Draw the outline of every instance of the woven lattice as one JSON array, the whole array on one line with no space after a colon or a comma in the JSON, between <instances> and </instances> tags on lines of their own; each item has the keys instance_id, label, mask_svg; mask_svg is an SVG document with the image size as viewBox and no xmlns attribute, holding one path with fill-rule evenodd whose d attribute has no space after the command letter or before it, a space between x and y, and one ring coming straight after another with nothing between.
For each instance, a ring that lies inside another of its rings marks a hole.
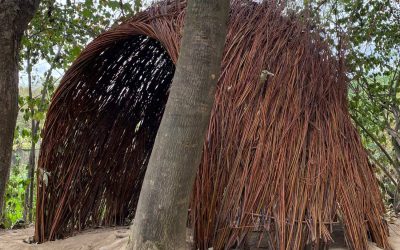
<instances>
[{"instance_id":1,"label":"woven lattice","mask_svg":"<svg viewBox=\"0 0 400 250\"><path fill-rule=\"evenodd\" d=\"M347 101L347 81L341 60L334 58L323 39L297 16L284 15L281 8L268 1L260 4L249 1L232 1L230 23L216 96L202 158L193 192L188 225L193 228L196 247L202 249L212 246L216 249L226 249L243 244L249 232L258 231L272 249L301 249L308 245L316 249L330 243L333 224L343 225L348 246L353 249L366 249L368 239L375 241L379 246L387 248L387 227L383 219L384 208L373 171L348 112ZM41 242L71 235L75 231L98 225L126 225L134 216L143 178L166 101L178 54L186 1L161 1L121 25L101 35L89 44L65 75L53 99L45 125L39 163L36 240Z\"/></svg>"}]
</instances>

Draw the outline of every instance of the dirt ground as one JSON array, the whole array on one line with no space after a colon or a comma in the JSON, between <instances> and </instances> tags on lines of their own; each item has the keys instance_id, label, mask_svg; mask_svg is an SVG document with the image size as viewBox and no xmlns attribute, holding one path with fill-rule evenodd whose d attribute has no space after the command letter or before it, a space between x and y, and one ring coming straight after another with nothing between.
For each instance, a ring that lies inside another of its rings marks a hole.
<instances>
[{"instance_id":1,"label":"dirt ground","mask_svg":"<svg viewBox=\"0 0 400 250\"><path fill-rule=\"evenodd\" d=\"M39 244L29 244L24 242L32 236L34 232L34 227L24 229L0 231L0 250L114 250L125 249L129 236L128 227L108 228L94 229L85 231L67 239L54 241L38 245ZM389 224L391 235L389 239L391 246L393 250L400 250L400 219L395 222ZM337 239L337 242L330 248L334 250L346 250L343 239ZM370 250L376 250L380 249L375 246L371 242Z\"/></svg>"},{"instance_id":2,"label":"dirt ground","mask_svg":"<svg viewBox=\"0 0 400 250\"><path fill-rule=\"evenodd\" d=\"M0 231L0 250L103 250L124 249L129 237L128 234L129 229L127 227L94 229L85 231L72 237L66 239L49 242L42 244L30 244L23 242L33 235L34 231L34 227L29 227L31 228L14 230Z\"/></svg>"}]
</instances>

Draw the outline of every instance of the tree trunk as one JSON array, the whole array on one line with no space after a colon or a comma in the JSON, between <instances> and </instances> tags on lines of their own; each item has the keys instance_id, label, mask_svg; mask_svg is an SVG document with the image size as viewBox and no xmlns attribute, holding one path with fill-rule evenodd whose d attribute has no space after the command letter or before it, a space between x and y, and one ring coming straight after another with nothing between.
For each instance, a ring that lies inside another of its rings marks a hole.
<instances>
[{"instance_id":1,"label":"tree trunk","mask_svg":"<svg viewBox=\"0 0 400 250\"><path fill-rule=\"evenodd\" d=\"M35 111L33 106L30 108L31 128L31 146L29 158L28 173L27 177L29 181L29 184L25 191L24 210L23 218L25 222L33 222L33 202L35 182L36 151L36 143L35 138L37 138L40 128L40 120L34 120ZM46 73L46 76L41 94L40 103L37 112L44 112L43 107L46 100L47 90L48 85L52 83L50 81L53 69L55 68L54 62L52 62L50 68ZM32 82L32 67L30 57L30 50L28 47L27 54L27 61L26 59L27 67L28 77L29 97L31 101L33 99ZM59 58L61 51L61 46L59 46L58 51L55 58Z\"/></svg>"},{"instance_id":2,"label":"tree trunk","mask_svg":"<svg viewBox=\"0 0 400 250\"><path fill-rule=\"evenodd\" d=\"M32 138L30 155L29 160L29 178L30 182L29 183L29 187L28 212L28 222L32 223L33 221L33 198L34 194L35 172L36 154L35 156L36 150L36 143L34 139L37 135L38 127L38 123L33 120L32 123Z\"/></svg>"},{"instance_id":3,"label":"tree trunk","mask_svg":"<svg viewBox=\"0 0 400 250\"><path fill-rule=\"evenodd\" d=\"M26 59L27 69L26 69L28 76L28 83L29 97L31 101L33 97L32 90L32 68L30 59L31 53L30 54L30 49L28 48L26 53L27 61ZM24 198L24 207L23 218L24 222L28 222L28 215L30 210L29 206L30 192L30 188L31 184L29 183L26 188ZM31 159L32 155L33 139L31 143L31 148L29 157L28 168L27 180L31 181ZM33 105L31 108L30 106L31 120L31 139L33 135L34 121L33 119L34 111Z\"/></svg>"},{"instance_id":4,"label":"tree trunk","mask_svg":"<svg viewBox=\"0 0 400 250\"><path fill-rule=\"evenodd\" d=\"M0 57L0 218L2 218L4 201L4 196L10 169L13 138L18 110L18 54L23 33L38 6L39 0L0 0L0 46L1 50Z\"/></svg>"},{"instance_id":5,"label":"tree trunk","mask_svg":"<svg viewBox=\"0 0 400 250\"><path fill-rule=\"evenodd\" d=\"M35 139L37 136L39 125L39 121L34 120L35 110L33 106L30 107L31 131L31 147L29 157L28 172L27 179L30 181L25 191L24 212L24 222L32 222L33 216L32 217L33 203L34 179L36 156L35 158L36 149L36 143ZM30 59L30 48L27 51L27 66L28 80L29 98L32 102L33 99L32 80L32 67ZM45 93L45 91L41 94Z\"/></svg>"},{"instance_id":6,"label":"tree trunk","mask_svg":"<svg viewBox=\"0 0 400 250\"><path fill-rule=\"evenodd\" d=\"M214 98L216 84L219 76L222 56L226 34L229 5L229 0L189 0L188 4L180 53L166 108L160 125L145 176L131 233L131 239L128 246L129 249L186 249L186 226L189 201L192 191L194 181L200 161L206 130L208 126Z\"/></svg>"},{"instance_id":7,"label":"tree trunk","mask_svg":"<svg viewBox=\"0 0 400 250\"><path fill-rule=\"evenodd\" d=\"M27 178L29 181L29 183L25 191L24 212L24 221L27 223L32 223L33 221L33 203L34 183L36 156L36 144L33 138L36 137L38 129L36 128L40 125L32 119L32 127L31 125L32 132L32 136L31 147L29 157L28 171Z\"/></svg>"},{"instance_id":8,"label":"tree trunk","mask_svg":"<svg viewBox=\"0 0 400 250\"><path fill-rule=\"evenodd\" d=\"M396 123L394 127L394 129L388 129L389 134L391 138L391 141L393 146L393 150L394 152L396 165L393 166L399 168L400 164L400 138L399 134L400 126L400 122L399 113L397 109L393 112L395 119ZM398 175L397 177L398 179L397 183L398 182L395 199L394 202L394 209L396 213L400 213L400 175Z\"/></svg>"}]
</instances>

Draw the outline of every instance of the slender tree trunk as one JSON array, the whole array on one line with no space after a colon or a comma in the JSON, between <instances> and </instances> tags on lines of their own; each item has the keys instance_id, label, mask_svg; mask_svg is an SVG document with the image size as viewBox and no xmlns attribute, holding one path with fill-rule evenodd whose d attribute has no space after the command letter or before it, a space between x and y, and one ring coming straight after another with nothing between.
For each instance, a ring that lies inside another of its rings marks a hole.
<instances>
[{"instance_id":1,"label":"slender tree trunk","mask_svg":"<svg viewBox=\"0 0 400 250\"><path fill-rule=\"evenodd\" d=\"M28 206L29 210L28 215L28 220L31 224L33 221L33 205L34 189L35 177L36 151L36 143L33 138L36 138L38 129L38 123L33 120L32 123L32 138L30 155L29 160L29 181L30 179L29 186L29 195Z\"/></svg>"},{"instance_id":2,"label":"slender tree trunk","mask_svg":"<svg viewBox=\"0 0 400 250\"><path fill-rule=\"evenodd\" d=\"M35 111L33 107L31 107L31 147L30 151L28 169L28 173L27 177L30 182L28 186L25 191L24 212L24 221L29 222L33 222L33 202L35 182L36 151L36 143L35 138L37 138L39 132L40 126L40 120L34 120ZM46 77L43 84L43 88L41 94L40 104L37 111L40 112L44 112L43 106L44 106L46 100L47 92L48 85L52 84L51 79L52 72L56 64L53 62L50 67L50 68L46 73ZM30 59L30 51L28 48L27 55L27 67L28 77L29 97L32 101L33 98L32 83L32 67ZM59 46L57 53L55 57L56 58L60 56L62 46Z\"/></svg>"},{"instance_id":3,"label":"slender tree trunk","mask_svg":"<svg viewBox=\"0 0 400 250\"><path fill-rule=\"evenodd\" d=\"M27 187L25 191L24 217L24 221L28 223L29 221L29 223L33 222L33 199L35 175L36 153L36 144L34 140L33 140L37 135L37 131L38 123L33 120L32 121L32 127L31 125L32 136L31 147L29 156L28 173L27 177L29 181L29 185Z\"/></svg>"},{"instance_id":4,"label":"slender tree trunk","mask_svg":"<svg viewBox=\"0 0 400 250\"><path fill-rule=\"evenodd\" d=\"M31 72L32 74L32 68L30 58L30 49L28 48L26 53L27 57L27 58L26 62L27 66L26 68L28 77L28 91L29 91L28 95L31 101L33 97L32 90L32 77ZM23 220L28 223L28 215L30 210L29 206L30 192L30 188L31 184L29 183L27 187L26 188L24 198L24 207ZM27 178L30 182L31 179L31 162L33 141L32 139L31 145L30 156L29 154L28 171ZM34 111L33 107L30 107L31 119L31 132L32 134L33 133L34 123L33 117ZM31 134L31 138L33 135Z\"/></svg>"},{"instance_id":5,"label":"slender tree trunk","mask_svg":"<svg viewBox=\"0 0 400 250\"><path fill-rule=\"evenodd\" d=\"M396 106L393 111L394 116L395 120L395 125L393 129L390 128L387 130L390 136L391 136L391 140L395 157L395 159L396 165L393 167L399 167L400 165L400 132L399 134L400 126L400 112ZM400 179L400 175L398 175L398 182L395 199L394 200L394 208L397 213L399 213L400 211L400 182L399 184Z\"/></svg>"},{"instance_id":6,"label":"slender tree trunk","mask_svg":"<svg viewBox=\"0 0 400 250\"><path fill-rule=\"evenodd\" d=\"M201 158L202 149L213 103L216 84L219 76L222 56L226 34L229 5L229 0L189 0L187 10L180 53L166 108L157 135L146 173L132 229L128 249L186 249L186 226L189 201L195 177Z\"/></svg>"},{"instance_id":7,"label":"slender tree trunk","mask_svg":"<svg viewBox=\"0 0 400 250\"><path fill-rule=\"evenodd\" d=\"M37 8L39 0L0 0L0 46L1 50L0 57L0 218L2 218L6 184L8 180L11 162L11 157L14 132L18 110L18 54L23 33Z\"/></svg>"},{"instance_id":8,"label":"slender tree trunk","mask_svg":"<svg viewBox=\"0 0 400 250\"><path fill-rule=\"evenodd\" d=\"M34 113L35 115L34 107L32 106L30 107L31 127L31 146L29 158L28 171L28 176L29 184L26 190L25 198L26 204L25 206L26 210L26 214L28 214L28 221L26 222L32 222L32 209L33 201L34 177L35 159L35 155L36 143L34 139L35 138L37 133L36 128L36 123L34 119ZM30 53L28 53L28 57L27 61L28 67L28 72L29 96L30 100L33 100L32 81L31 72L32 68L30 62Z\"/></svg>"},{"instance_id":9,"label":"slender tree trunk","mask_svg":"<svg viewBox=\"0 0 400 250\"><path fill-rule=\"evenodd\" d=\"M33 209L33 200L34 182L34 178L36 158L35 154L36 152L36 143L35 139L37 136L39 124L39 121L34 120L35 111L33 106L30 107L31 129L31 147L29 157L28 172L27 179L29 180L29 184L25 191L24 214L24 222L32 222L33 217L32 213ZM27 55L27 62L28 82L29 96L30 100L33 100L32 79L32 67L30 59L30 51L28 48ZM46 90L42 94L43 96Z\"/></svg>"}]
</instances>

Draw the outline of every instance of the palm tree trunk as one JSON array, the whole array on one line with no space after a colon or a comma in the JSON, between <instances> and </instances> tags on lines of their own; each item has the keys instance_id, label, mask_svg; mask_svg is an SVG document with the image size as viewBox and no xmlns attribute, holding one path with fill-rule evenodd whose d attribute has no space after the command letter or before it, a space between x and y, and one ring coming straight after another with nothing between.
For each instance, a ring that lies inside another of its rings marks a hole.
<instances>
[{"instance_id":1,"label":"palm tree trunk","mask_svg":"<svg viewBox=\"0 0 400 250\"><path fill-rule=\"evenodd\" d=\"M157 135L144 180L133 226L129 249L186 249L186 225L189 201L195 177L201 158L202 149L213 103L216 84L219 76L222 56L226 33L229 8L229 0L189 0L188 5L180 53L169 97Z\"/></svg>"}]
</instances>

